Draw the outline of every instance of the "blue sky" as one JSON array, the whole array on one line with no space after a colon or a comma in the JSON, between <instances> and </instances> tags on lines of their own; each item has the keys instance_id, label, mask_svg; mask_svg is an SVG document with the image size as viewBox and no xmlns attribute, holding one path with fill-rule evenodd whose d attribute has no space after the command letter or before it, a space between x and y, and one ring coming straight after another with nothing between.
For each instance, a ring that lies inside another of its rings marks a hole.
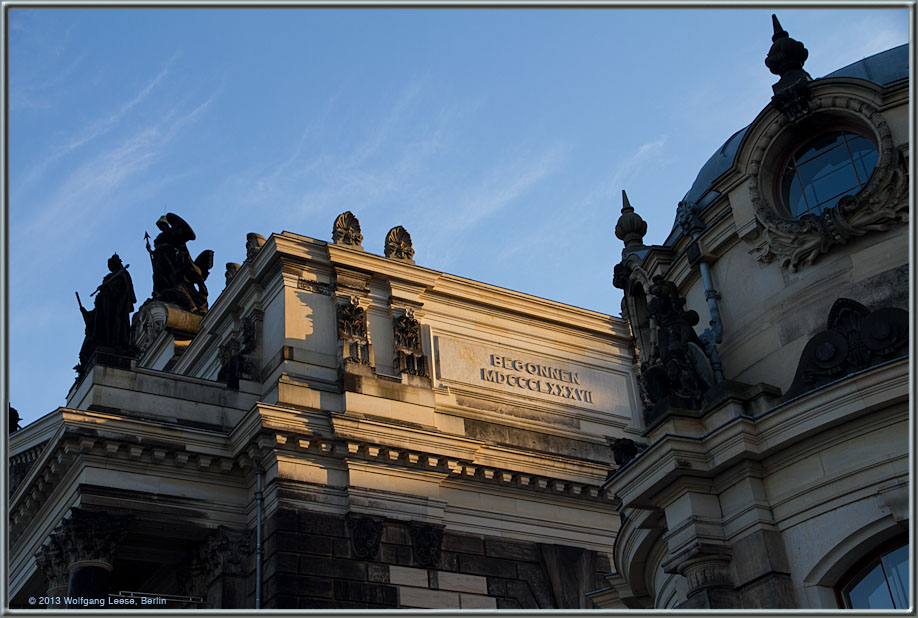
<instances>
[{"instance_id":1,"label":"blue sky","mask_svg":"<svg viewBox=\"0 0 918 618\"><path fill-rule=\"evenodd\" d=\"M620 213L622 188L650 227L644 242L661 243L671 229L675 207L710 154L768 104L775 78L763 64L773 33L768 9L425 10L14 9L9 12L9 313L10 401L29 422L64 404L84 332L73 291L86 301L106 272L106 259L115 251L130 265L139 305L151 294L151 271L142 236L165 211L180 213L197 231L189 251L215 250L215 266L208 281L212 300L222 289L225 262L243 262L245 233L294 232L328 241L335 216L349 209L361 220L365 251L381 254L386 231L401 224L411 233L419 265L618 316L621 294L611 286L611 273L623 247L612 231ZM814 77L909 40L906 9L781 9L777 11L783 27L810 50L806 68Z\"/></svg>"}]
</instances>

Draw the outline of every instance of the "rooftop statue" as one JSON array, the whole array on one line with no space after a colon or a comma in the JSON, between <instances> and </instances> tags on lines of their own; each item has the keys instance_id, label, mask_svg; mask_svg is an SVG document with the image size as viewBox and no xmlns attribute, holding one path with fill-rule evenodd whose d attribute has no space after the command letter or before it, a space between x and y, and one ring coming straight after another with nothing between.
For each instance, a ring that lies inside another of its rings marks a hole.
<instances>
[{"instance_id":1,"label":"rooftop statue","mask_svg":"<svg viewBox=\"0 0 918 618\"><path fill-rule=\"evenodd\" d=\"M120 354L131 352L130 335L130 316L136 301L132 280L127 269L129 265L124 265L117 253L113 254L108 261L109 274L105 275L102 282L92 294L95 298L93 310L87 310L83 307L77 292L77 298L85 325L85 338L79 354L79 364L75 369L81 373L88 365L90 359L97 348L103 347Z\"/></svg>"},{"instance_id":2,"label":"rooftop statue","mask_svg":"<svg viewBox=\"0 0 918 618\"><path fill-rule=\"evenodd\" d=\"M153 299L173 304L185 310L201 314L206 313L208 306L208 292L205 282L213 265L213 251L209 250L202 251L193 261L185 243L196 238L194 231L188 223L174 213L167 213L155 223L161 231L156 237L151 250L148 235L146 247L151 257L153 272Z\"/></svg>"}]
</instances>

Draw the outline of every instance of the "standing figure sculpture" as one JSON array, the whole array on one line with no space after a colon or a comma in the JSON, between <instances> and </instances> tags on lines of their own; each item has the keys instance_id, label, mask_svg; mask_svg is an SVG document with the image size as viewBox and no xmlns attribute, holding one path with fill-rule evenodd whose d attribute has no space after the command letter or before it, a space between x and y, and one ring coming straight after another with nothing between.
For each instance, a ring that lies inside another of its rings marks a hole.
<instances>
[{"instance_id":1,"label":"standing figure sculpture","mask_svg":"<svg viewBox=\"0 0 918 618\"><path fill-rule=\"evenodd\" d=\"M655 410L667 397L671 406L697 410L702 406L705 392L714 385L714 376L708 359L703 350L703 345L693 328L700 320L696 311L684 309L686 301L680 294L675 284L658 275L653 278L653 284L649 290L654 297L647 304L647 312L656 325L658 339L656 349L647 363L642 366L641 375L643 386ZM657 414L651 410L651 417Z\"/></svg>"},{"instance_id":2,"label":"standing figure sculpture","mask_svg":"<svg viewBox=\"0 0 918 618\"><path fill-rule=\"evenodd\" d=\"M85 338L79 354L80 364L75 368L81 373L86 367L96 348L103 347L115 353L123 354L132 352L130 341L130 316L136 301L132 280L127 269L129 265L124 265L117 253L108 260L109 273L91 296L95 296L93 310L87 310L79 303L85 326Z\"/></svg>"},{"instance_id":3,"label":"standing figure sculpture","mask_svg":"<svg viewBox=\"0 0 918 618\"><path fill-rule=\"evenodd\" d=\"M159 219L156 224L160 232L155 239L151 250L147 234L147 249L151 257L153 273L153 299L174 304L185 310L202 314L208 310L206 279L213 264L213 250L202 251L195 260L191 259L186 243L197 237L189 224L176 214L168 213Z\"/></svg>"}]
</instances>

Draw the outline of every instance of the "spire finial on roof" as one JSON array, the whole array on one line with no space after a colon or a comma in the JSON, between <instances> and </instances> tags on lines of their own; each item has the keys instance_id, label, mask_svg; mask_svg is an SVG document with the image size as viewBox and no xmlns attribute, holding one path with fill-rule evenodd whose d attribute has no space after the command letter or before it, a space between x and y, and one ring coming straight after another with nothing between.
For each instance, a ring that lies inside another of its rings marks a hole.
<instances>
[{"instance_id":1,"label":"spire finial on roof","mask_svg":"<svg viewBox=\"0 0 918 618\"><path fill-rule=\"evenodd\" d=\"M776 14L772 14L772 20L774 32L772 39L772 41L776 41L779 38L787 37L788 33L782 28Z\"/></svg>"},{"instance_id":2,"label":"spire finial on roof","mask_svg":"<svg viewBox=\"0 0 918 618\"><path fill-rule=\"evenodd\" d=\"M810 75L802 68L808 57L808 51L800 41L790 38L779 22L777 16L772 14L773 33L771 46L765 59L765 64L772 73L780 77L779 81L773 85L773 100L777 109L792 121L809 112L809 90L807 84L811 79Z\"/></svg>"},{"instance_id":3,"label":"spire finial on roof","mask_svg":"<svg viewBox=\"0 0 918 618\"><path fill-rule=\"evenodd\" d=\"M765 64L773 74L780 76L782 79L789 74L799 71L805 74L802 68L808 56L808 51L801 42L792 39L782 27L776 15L772 14L772 19L774 30L772 38L773 43L765 59Z\"/></svg>"},{"instance_id":4,"label":"spire finial on roof","mask_svg":"<svg viewBox=\"0 0 918 618\"><path fill-rule=\"evenodd\" d=\"M622 200L623 202L622 213L635 212L629 201L625 190L622 188Z\"/></svg>"},{"instance_id":5,"label":"spire finial on roof","mask_svg":"<svg viewBox=\"0 0 918 618\"><path fill-rule=\"evenodd\" d=\"M622 190L622 198L623 204L620 217L615 227L615 235L625 243L625 252L644 248L643 242L643 238L647 231L647 223L634 210L629 201L625 190Z\"/></svg>"}]
</instances>

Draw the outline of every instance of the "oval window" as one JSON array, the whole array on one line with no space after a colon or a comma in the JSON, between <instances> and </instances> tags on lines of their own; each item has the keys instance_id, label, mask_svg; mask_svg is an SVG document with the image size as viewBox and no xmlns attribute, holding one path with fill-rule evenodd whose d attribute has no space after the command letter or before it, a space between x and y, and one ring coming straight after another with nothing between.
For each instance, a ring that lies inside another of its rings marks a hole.
<instances>
[{"instance_id":1,"label":"oval window","mask_svg":"<svg viewBox=\"0 0 918 618\"><path fill-rule=\"evenodd\" d=\"M878 157L877 149L869 139L847 130L837 130L823 134L807 143L795 152L784 171L781 186L783 202L791 216L798 217L807 214L818 214L836 204L841 197L856 194L867 182L877 163Z\"/></svg>"}]
</instances>

